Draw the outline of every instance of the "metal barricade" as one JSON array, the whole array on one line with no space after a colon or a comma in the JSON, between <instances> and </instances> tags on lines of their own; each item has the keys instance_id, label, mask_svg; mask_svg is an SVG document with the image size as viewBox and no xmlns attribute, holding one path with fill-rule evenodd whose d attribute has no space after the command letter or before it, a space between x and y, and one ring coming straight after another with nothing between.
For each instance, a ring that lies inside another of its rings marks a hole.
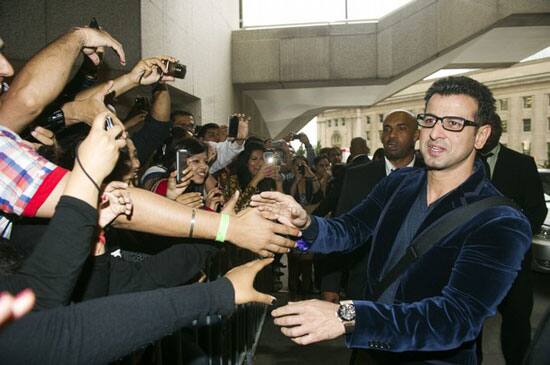
<instances>
[{"instance_id":1,"label":"metal barricade","mask_svg":"<svg viewBox=\"0 0 550 365\"><path fill-rule=\"evenodd\" d=\"M252 364L253 353L258 341L267 311L267 306L262 304L251 303L243 305L239 305L230 317L212 316L207 317L205 323L196 324L193 328L186 328L162 339L138 355L132 354L120 363L127 364L181 365L190 363L191 350L198 350L200 359L197 363L213 365L229 365ZM222 276L232 268L257 258L257 256L249 251L232 246L226 246L208 261L204 271L207 275L208 281L215 280ZM269 267L258 273L254 285L257 290L264 292L271 292L273 288L273 270Z\"/></svg>"}]
</instances>

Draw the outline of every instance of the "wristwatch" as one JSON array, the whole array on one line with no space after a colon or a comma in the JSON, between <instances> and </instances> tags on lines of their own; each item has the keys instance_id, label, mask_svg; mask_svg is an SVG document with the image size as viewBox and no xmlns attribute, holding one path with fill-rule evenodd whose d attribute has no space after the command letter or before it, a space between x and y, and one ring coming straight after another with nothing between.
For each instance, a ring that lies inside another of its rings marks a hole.
<instances>
[{"instance_id":1,"label":"wristwatch","mask_svg":"<svg viewBox=\"0 0 550 365\"><path fill-rule=\"evenodd\" d=\"M338 317L342 322L345 328L345 332L348 333L353 332L355 326L356 310L352 300L348 300L346 301L341 301L337 313Z\"/></svg>"}]
</instances>

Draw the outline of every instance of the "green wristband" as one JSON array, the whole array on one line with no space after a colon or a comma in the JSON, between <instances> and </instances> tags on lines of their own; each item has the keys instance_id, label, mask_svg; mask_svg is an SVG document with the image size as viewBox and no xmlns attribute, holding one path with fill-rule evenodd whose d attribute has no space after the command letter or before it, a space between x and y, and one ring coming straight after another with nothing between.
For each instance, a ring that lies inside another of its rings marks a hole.
<instances>
[{"instance_id":1,"label":"green wristband","mask_svg":"<svg viewBox=\"0 0 550 365\"><path fill-rule=\"evenodd\" d=\"M217 233L215 240L219 242L224 242L225 240L229 224L229 215L225 213L221 213L221 217Z\"/></svg>"}]
</instances>

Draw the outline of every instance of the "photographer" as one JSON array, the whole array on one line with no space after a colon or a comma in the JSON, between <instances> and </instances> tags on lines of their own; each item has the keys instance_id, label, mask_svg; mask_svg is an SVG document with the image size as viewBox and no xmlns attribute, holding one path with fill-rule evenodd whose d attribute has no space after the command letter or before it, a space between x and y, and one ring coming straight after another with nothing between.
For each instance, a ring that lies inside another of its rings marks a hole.
<instances>
[{"instance_id":1,"label":"photographer","mask_svg":"<svg viewBox=\"0 0 550 365\"><path fill-rule=\"evenodd\" d=\"M293 196L300 205L304 206L318 203L322 199L323 195L321 189L321 185L318 177L312 172L304 157L297 156L293 158L292 168L295 178L290 190L290 195Z\"/></svg>"},{"instance_id":2,"label":"photographer","mask_svg":"<svg viewBox=\"0 0 550 365\"><path fill-rule=\"evenodd\" d=\"M247 143L244 151L240 153L236 160L230 167L232 174L224 178L220 178L220 184L226 198L227 199L233 195L238 188L241 192L239 199L236 205L237 212L247 207L251 196L257 192L266 191L277 191L282 192L282 180L279 171L279 167L275 161L273 152L266 153L270 156L271 161L264 161L264 155L265 149L263 144L253 143Z\"/></svg>"},{"instance_id":3,"label":"photographer","mask_svg":"<svg viewBox=\"0 0 550 365\"><path fill-rule=\"evenodd\" d=\"M216 159L210 167L210 173L214 174L226 167L233 161L236 156L244 150L244 143L248 136L249 124L250 118L243 114L232 114L239 119L236 136L228 138L221 142L217 142L215 145L216 155Z\"/></svg>"}]
</instances>

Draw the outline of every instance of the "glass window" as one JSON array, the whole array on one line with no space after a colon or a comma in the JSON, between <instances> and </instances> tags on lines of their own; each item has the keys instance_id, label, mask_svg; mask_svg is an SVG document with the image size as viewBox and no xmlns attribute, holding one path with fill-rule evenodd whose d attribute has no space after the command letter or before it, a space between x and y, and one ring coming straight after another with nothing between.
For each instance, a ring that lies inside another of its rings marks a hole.
<instances>
[{"instance_id":1,"label":"glass window","mask_svg":"<svg viewBox=\"0 0 550 365\"><path fill-rule=\"evenodd\" d=\"M523 154L530 155L530 147L531 145L529 141L523 141L522 144L522 148Z\"/></svg>"},{"instance_id":2,"label":"glass window","mask_svg":"<svg viewBox=\"0 0 550 365\"><path fill-rule=\"evenodd\" d=\"M340 146L341 144L341 137L339 133L336 132L332 135L331 139L332 145L335 146Z\"/></svg>"},{"instance_id":3,"label":"glass window","mask_svg":"<svg viewBox=\"0 0 550 365\"><path fill-rule=\"evenodd\" d=\"M328 120L328 127L331 127L331 120Z\"/></svg>"},{"instance_id":4,"label":"glass window","mask_svg":"<svg viewBox=\"0 0 550 365\"><path fill-rule=\"evenodd\" d=\"M345 119L342 119L342 126L345 126Z\"/></svg>"},{"instance_id":5,"label":"glass window","mask_svg":"<svg viewBox=\"0 0 550 365\"><path fill-rule=\"evenodd\" d=\"M507 111L508 109L508 99L498 99L498 101L497 105L499 110L503 111Z\"/></svg>"},{"instance_id":6,"label":"glass window","mask_svg":"<svg viewBox=\"0 0 550 365\"><path fill-rule=\"evenodd\" d=\"M502 128L502 132L505 133L507 132L507 120L501 120Z\"/></svg>"},{"instance_id":7,"label":"glass window","mask_svg":"<svg viewBox=\"0 0 550 365\"><path fill-rule=\"evenodd\" d=\"M550 117L548 117L547 120L547 129L550 130Z\"/></svg>"},{"instance_id":8,"label":"glass window","mask_svg":"<svg viewBox=\"0 0 550 365\"><path fill-rule=\"evenodd\" d=\"M242 17L241 22L243 27L258 26L268 26L288 24L310 23L313 22L321 23L348 20L369 20L378 19L412 1L412 0L373 1L357 0L242 0L241 5L241 9Z\"/></svg>"},{"instance_id":9,"label":"glass window","mask_svg":"<svg viewBox=\"0 0 550 365\"><path fill-rule=\"evenodd\" d=\"M338 127L338 120L335 120L335 127Z\"/></svg>"},{"instance_id":10,"label":"glass window","mask_svg":"<svg viewBox=\"0 0 550 365\"><path fill-rule=\"evenodd\" d=\"M367 124L370 124L371 123L371 119L370 116L367 116L366 119Z\"/></svg>"},{"instance_id":11,"label":"glass window","mask_svg":"<svg viewBox=\"0 0 550 365\"><path fill-rule=\"evenodd\" d=\"M550 143L547 143L547 161L550 161Z\"/></svg>"},{"instance_id":12,"label":"glass window","mask_svg":"<svg viewBox=\"0 0 550 365\"><path fill-rule=\"evenodd\" d=\"M532 108L533 98L533 96L524 96L523 99L523 108L529 109Z\"/></svg>"},{"instance_id":13,"label":"glass window","mask_svg":"<svg viewBox=\"0 0 550 365\"><path fill-rule=\"evenodd\" d=\"M379 122L382 123L383 123L384 119L384 114L380 114L378 115L379 117Z\"/></svg>"},{"instance_id":14,"label":"glass window","mask_svg":"<svg viewBox=\"0 0 550 365\"><path fill-rule=\"evenodd\" d=\"M531 119L527 118L528 119L523 119L523 131L526 132L530 132L531 130Z\"/></svg>"},{"instance_id":15,"label":"glass window","mask_svg":"<svg viewBox=\"0 0 550 365\"><path fill-rule=\"evenodd\" d=\"M367 141L370 141L370 132L367 131L366 133L366 137Z\"/></svg>"}]
</instances>

